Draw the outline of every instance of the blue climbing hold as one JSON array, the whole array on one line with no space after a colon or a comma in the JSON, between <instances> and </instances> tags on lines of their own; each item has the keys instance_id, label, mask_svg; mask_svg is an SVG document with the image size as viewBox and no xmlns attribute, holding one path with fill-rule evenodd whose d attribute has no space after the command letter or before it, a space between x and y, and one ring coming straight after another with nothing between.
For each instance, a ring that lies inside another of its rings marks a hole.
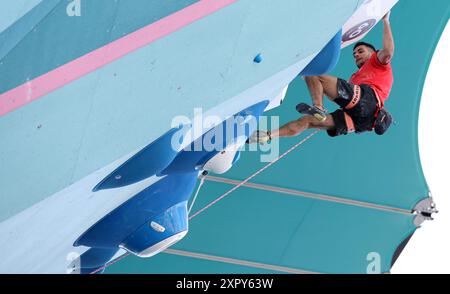
<instances>
[{"instance_id":1,"label":"blue climbing hold","mask_svg":"<svg viewBox=\"0 0 450 294\"><path fill-rule=\"evenodd\" d=\"M259 54L254 58L254 62L257 63L261 63L263 60L262 56L263 55Z\"/></svg>"}]
</instances>

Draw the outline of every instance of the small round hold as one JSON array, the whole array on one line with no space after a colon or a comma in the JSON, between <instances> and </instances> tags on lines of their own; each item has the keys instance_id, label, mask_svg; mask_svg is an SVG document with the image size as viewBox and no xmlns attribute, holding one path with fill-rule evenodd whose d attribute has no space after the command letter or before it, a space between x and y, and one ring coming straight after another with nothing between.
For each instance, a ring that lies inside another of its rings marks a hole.
<instances>
[{"instance_id":1,"label":"small round hold","mask_svg":"<svg viewBox=\"0 0 450 294\"><path fill-rule=\"evenodd\" d=\"M261 63L263 60L263 58L261 54L259 54L254 58L254 62L257 63Z\"/></svg>"}]
</instances>

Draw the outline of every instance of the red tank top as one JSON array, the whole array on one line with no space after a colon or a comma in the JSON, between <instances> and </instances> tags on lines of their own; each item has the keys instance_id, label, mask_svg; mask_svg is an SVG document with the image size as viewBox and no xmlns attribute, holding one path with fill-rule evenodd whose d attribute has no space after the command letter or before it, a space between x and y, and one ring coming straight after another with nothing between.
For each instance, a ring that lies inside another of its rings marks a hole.
<instances>
[{"instance_id":1,"label":"red tank top","mask_svg":"<svg viewBox=\"0 0 450 294\"><path fill-rule=\"evenodd\" d=\"M393 76L391 64L389 63L385 65L379 61L377 56L377 52L374 52L371 56L369 60L355 73L350 77L350 82L356 85L366 84L370 86L376 93L380 99L383 105L385 101L388 97L390 93L393 83Z\"/></svg>"}]
</instances>

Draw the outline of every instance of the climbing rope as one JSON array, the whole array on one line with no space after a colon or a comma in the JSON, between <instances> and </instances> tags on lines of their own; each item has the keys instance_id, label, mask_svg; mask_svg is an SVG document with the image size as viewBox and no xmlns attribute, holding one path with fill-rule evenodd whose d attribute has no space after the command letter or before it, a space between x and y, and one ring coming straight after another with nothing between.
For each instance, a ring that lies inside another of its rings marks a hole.
<instances>
[{"instance_id":1,"label":"climbing rope","mask_svg":"<svg viewBox=\"0 0 450 294\"><path fill-rule=\"evenodd\" d=\"M188 215L189 215L192 209L195 204L197 197L206 179L206 177L208 174L208 172L207 171L203 171L200 177L200 183L198 187L194 197L188 210Z\"/></svg>"},{"instance_id":2,"label":"climbing rope","mask_svg":"<svg viewBox=\"0 0 450 294\"><path fill-rule=\"evenodd\" d=\"M194 218L208 209L226 197L245 184L258 175L277 162L283 158L303 144L320 131L318 130L315 131L298 143L281 155L253 174L249 177L218 198L207 205L203 208L196 212L196 213L189 217L189 221L190 220Z\"/></svg>"},{"instance_id":3,"label":"climbing rope","mask_svg":"<svg viewBox=\"0 0 450 294\"><path fill-rule=\"evenodd\" d=\"M236 190L241 187L247 183L252 179L280 160L299 147L310 139L320 131L316 130L308 136L295 145L272 161L256 172L224 194L208 204L204 207L189 217L189 221L202 213L232 193ZM126 252L126 254L109 263L93 272L90 274L94 274L99 272L114 264L131 254ZM193 206L201 188L203 185L206 178L206 174L202 174L201 181L198 188L193 200L190 206L189 211L190 212Z\"/></svg>"}]
</instances>

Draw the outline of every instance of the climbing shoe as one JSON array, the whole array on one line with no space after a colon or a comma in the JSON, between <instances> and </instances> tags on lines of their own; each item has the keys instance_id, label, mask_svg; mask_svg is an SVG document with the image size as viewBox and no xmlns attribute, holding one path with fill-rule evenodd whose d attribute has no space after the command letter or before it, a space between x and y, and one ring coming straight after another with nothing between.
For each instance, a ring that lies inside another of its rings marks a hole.
<instances>
[{"instance_id":1,"label":"climbing shoe","mask_svg":"<svg viewBox=\"0 0 450 294\"><path fill-rule=\"evenodd\" d=\"M296 106L296 110L300 113L306 115L310 115L315 117L318 121L323 122L326 120L327 112L324 110L323 110L316 106L311 106L305 103L301 103Z\"/></svg>"},{"instance_id":2,"label":"climbing shoe","mask_svg":"<svg viewBox=\"0 0 450 294\"><path fill-rule=\"evenodd\" d=\"M259 131L254 132L249 138L246 143L248 144L257 143L263 144L264 143L270 143L271 139L272 140L270 131L263 131L257 130Z\"/></svg>"}]
</instances>

